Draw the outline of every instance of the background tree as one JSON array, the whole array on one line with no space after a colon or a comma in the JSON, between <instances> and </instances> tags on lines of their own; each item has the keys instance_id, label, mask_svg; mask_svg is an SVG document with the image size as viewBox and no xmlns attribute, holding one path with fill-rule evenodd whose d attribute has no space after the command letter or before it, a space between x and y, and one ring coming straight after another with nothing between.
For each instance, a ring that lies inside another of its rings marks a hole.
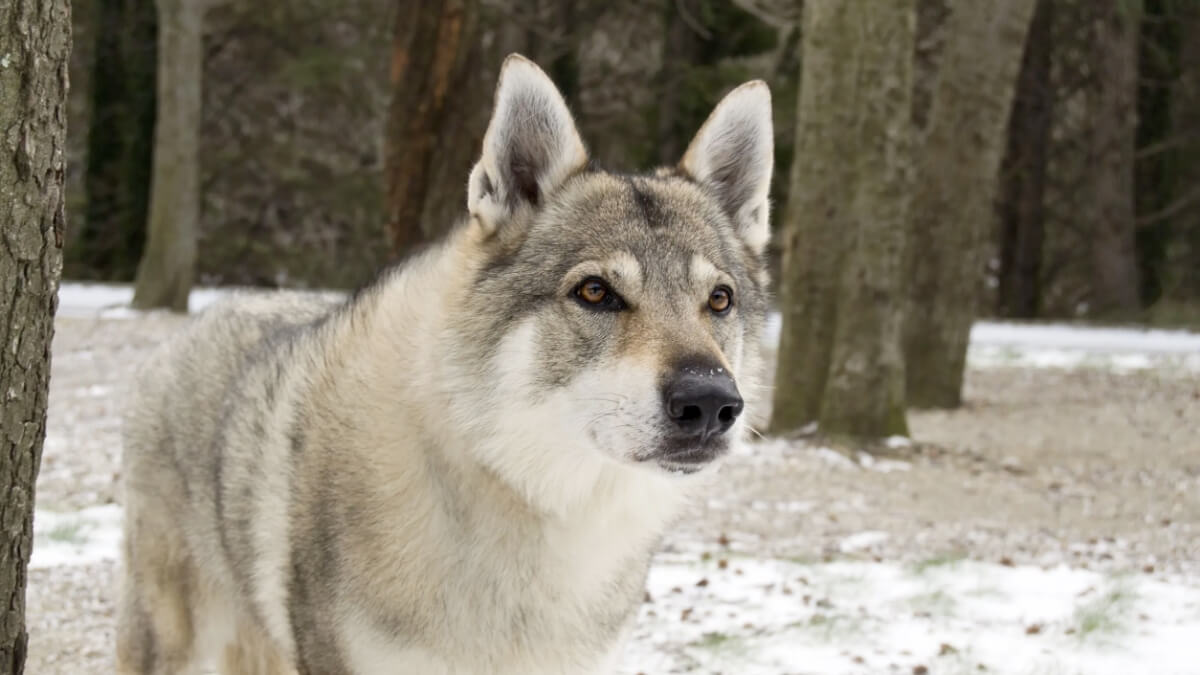
<instances>
[{"instance_id":1,"label":"background tree","mask_svg":"<svg viewBox=\"0 0 1200 675\"><path fill-rule=\"evenodd\" d=\"M1169 278L1165 288L1169 301L1178 305L1200 302L1200 2L1178 3L1179 73L1172 92L1171 115L1174 142L1178 145L1178 171L1174 181L1175 189L1171 202L1162 206L1173 214L1172 241L1168 250Z\"/></svg>"},{"instance_id":2,"label":"background tree","mask_svg":"<svg viewBox=\"0 0 1200 675\"><path fill-rule=\"evenodd\" d=\"M1002 164L1000 193L998 197L999 227L999 262L996 313L1011 318L1034 318L1038 315L1041 292L1040 279L1045 226L1045 192L1054 103L1054 94L1051 83L1053 8L1054 0L1038 0L1026 42L1007 133L1007 150Z\"/></svg>"},{"instance_id":3,"label":"background tree","mask_svg":"<svg viewBox=\"0 0 1200 675\"><path fill-rule=\"evenodd\" d=\"M67 63L70 43L70 17L68 0L8 0L0 5L0 130L0 262L0 323L3 337L0 359L0 498L0 598L4 598L4 611L0 613L0 673L6 675L23 673L28 639L25 626L26 575L33 538L32 525L35 481L40 464L44 438L50 366L50 352L64 232L64 197Z\"/></svg>"},{"instance_id":4,"label":"background tree","mask_svg":"<svg viewBox=\"0 0 1200 675\"><path fill-rule=\"evenodd\" d=\"M207 0L155 0L158 11L158 34L157 107L147 241L144 253L138 268L133 306L141 309L168 308L186 312L195 269L199 212L199 141L203 63L203 23Z\"/></svg>"},{"instance_id":5,"label":"background tree","mask_svg":"<svg viewBox=\"0 0 1200 675\"><path fill-rule=\"evenodd\" d=\"M464 181L482 137L485 121L478 111L487 111L491 89L478 74L483 66L480 21L481 6L478 0L424 0L398 3L391 66L391 94L384 148L388 233L394 254L399 254L446 231L463 212Z\"/></svg>"},{"instance_id":6,"label":"background tree","mask_svg":"<svg viewBox=\"0 0 1200 675\"><path fill-rule=\"evenodd\" d=\"M926 136L919 152L905 273L908 285L908 303L904 333L908 402L915 407L954 407L960 404L969 334L976 311L985 268L985 255L997 178L1016 79L1035 0L1012 0L1000 3L985 2L957 3L948 19L946 43L934 92Z\"/></svg>"},{"instance_id":7,"label":"background tree","mask_svg":"<svg viewBox=\"0 0 1200 675\"><path fill-rule=\"evenodd\" d=\"M1090 164L1086 220L1090 225L1090 238L1092 309L1093 314L1127 316L1140 308L1136 240L1135 165L1138 79L1139 24L1141 16L1141 0L1098 0L1093 3L1096 12L1093 66L1095 70L1095 94L1090 106L1091 149L1094 153Z\"/></svg>"},{"instance_id":8,"label":"background tree","mask_svg":"<svg viewBox=\"0 0 1200 675\"><path fill-rule=\"evenodd\" d=\"M90 75L90 116L86 135L88 144L85 177L86 207L82 218L78 218L66 252L65 273L73 277L128 281L134 277L146 235L155 107L156 35L156 11L153 0L99 0L93 4L82 4L76 11L91 12L93 60Z\"/></svg>"},{"instance_id":9,"label":"background tree","mask_svg":"<svg viewBox=\"0 0 1200 675\"><path fill-rule=\"evenodd\" d=\"M914 0L861 3L836 0L806 0L804 10L802 70L797 114L798 126L789 203L783 221L783 276L780 283L780 302L783 319L771 429L781 434L816 420L824 433L874 437L906 433L903 360L900 347L902 298L899 288L909 191L912 77L916 15Z\"/></svg>"}]
</instances>

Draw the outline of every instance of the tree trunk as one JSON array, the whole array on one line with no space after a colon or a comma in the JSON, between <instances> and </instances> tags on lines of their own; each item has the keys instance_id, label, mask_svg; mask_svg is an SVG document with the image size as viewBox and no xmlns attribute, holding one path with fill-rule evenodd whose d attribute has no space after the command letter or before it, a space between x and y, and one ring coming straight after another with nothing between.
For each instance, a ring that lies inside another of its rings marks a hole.
<instances>
[{"instance_id":1,"label":"tree trunk","mask_svg":"<svg viewBox=\"0 0 1200 675\"><path fill-rule=\"evenodd\" d=\"M802 72L797 116L798 125L789 204L784 220L781 295L783 330L777 369L772 431L786 434L816 419L824 433L872 438L907 433L904 412L904 369L900 345L902 297L899 291L911 162L911 106L915 20L915 0L862 3L833 0L809 0L804 7Z\"/></svg>"},{"instance_id":2,"label":"tree trunk","mask_svg":"<svg viewBox=\"0 0 1200 675\"><path fill-rule=\"evenodd\" d=\"M908 402L915 407L957 407L960 403L969 334L984 273L985 246L993 221L995 192L1015 83L1036 0L1012 0L1005 2L957 3L948 21L947 41L930 113L929 127L919 156L906 265L909 300L904 332Z\"/></svg>"},{"instance_id":3,"label":"tree trunk","mask_svg":"<svg viewBox=\"0 0 1200 675\"><path fill-rule=\"evenodd\" d=\"M202 0L156 0L158 11L158 32L157 111L155 129L153 168L146 247L138 269L133 306L140 309L165 308L186 313L195 267L199 213L199 138L203 61L203 22L206 3Z\"/></svg>"},{"instance_id":4,"label":"tree trunk","mask_svg":"<svg viewBox=\"0 0 1200 675\"><path fill-rule=\"evenodd\" d=\"M1170 301L1181 303L1200 303L1200 3L1189 3L1179 7L1179 78L1172 88L1171 127L1176 138L1181 139L1181 147L1175 155L1179 164L1172 194L1172 205L1164 208L1178 208L1178 215L1172 219L1172 240L1168 249L1168 264L1171 272L1164 292Z\"/></svg>"},{"instance_id":5,"label":"tree trunk","mask_svg":"<svg viewBox=\"0 0 1200 675\"><path fill-rule=\"evenodd\" d=\"M144 244L147 222L155 108L156 12L153 0L101 0L96 4L95 39L91 81L91 102L85 187L87 198L84 222L77 225L67 252L67 272L95 278L126 281L133 279Z\"/></svg>"},{"instance_id":6,"label":"tree trunk","mask_svg":"<svg viewBox=\"0 0 1200 675\"><path fill-rule=\"evenodd\" d=\"M1044 206L1054 93L1051 84L1052 0L1039 0L1031 25L1016 89L1008 131L1008 149L1001 168L1002 185L998 208L1000 219L1000 262L997 313L1012 318L1034 318L1038 314L1041 291L1040 282L1045 216Z\"/></svg>"},{"instance_id":7,"label":"tree trunk","mask_svg":"<svg viewBox=\"0 0 1200 675\"><path fill-rule=\"evenodd\" d=\"M394 254L399 255L446 232L465 209L465 178L480 144L485 126L476 113L480 109L486 112L492 90L480 81L479 71L486 70L481 63L479 0L421 0L400 3L395 32L391 74L392 94L385 139L385 168L389 235Z\"/></svg>"},{"instance_id":8,"label":"tree trunk","mask_svg":"<svg viewBox=\"0 0 1200 675\"><path fill-rule=\"evenodd\" d=\"M1095 99L1092 108L1091 147L1095 154L1091 162L1089 198L1090 212L1086 220L1092 229L1091 244L1091 314L1102 316L1127 316L1140 308L1136 244L1135 165L1139 30L1141 11L1141 0L1097 0L1098 20L1092 59L1095 76Z\"/></svg>"},{"instance_id":9,"label":"tree trunk","mask_svg":"<svg viewBox=\"0 0 1200 675\"><path fill-rule=\"evenodd\" d=\"M5 599L0 618L0 675L23 673L28 640L25 625L26 574L33 537L32 526L35 484L44 440L50 365L50 352L64 232L64 179L67 71L70 42L70 13L68 0L6 0L0 6L0 136L0 327L0 401L0 502L0 597Z\"/></svg>"}]
</instances>

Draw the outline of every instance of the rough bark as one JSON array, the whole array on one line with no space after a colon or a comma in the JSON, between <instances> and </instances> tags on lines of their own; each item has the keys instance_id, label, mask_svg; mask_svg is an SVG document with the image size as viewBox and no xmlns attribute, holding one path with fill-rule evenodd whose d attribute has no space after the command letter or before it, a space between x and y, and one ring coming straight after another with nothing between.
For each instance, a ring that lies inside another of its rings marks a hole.
<instances>
[{"instance_id":1,"label":"rough bark","mask_svg":"<svg viewBox=\"0 0 1200 675\"><path fill-rule=\"evenodd\" d=\"M899 293L911 163L911 106L915 17L914 0L892 0L875 3L848 3L837 0L809 0L804 7L802 72L797 114L798 126L789 203L783 225L783 273L780 287L783 330L778 360L772 430L783 434L815 420L828 434L874 437L906 433L904 410L904 369L900 345L902 297Z\"/></svg>"},{"instance_id":2,"label":"rough bark","mask_svg":"<svg viewBox=\"0 0 1200 675\"><path fill-rule=\"evenodd\" d=\"M1092 44L1095 87L1091 124L1091 146L1094 153L1091 163L1087 221L1091 229L1091 314L1101 316L1127 316L1139 309L1139 285L1136 242L1135 166L1139 31L1141 0L1097 0L1097 33Z\"/></svg>"},{"instance_id":3,"label":"rough bark","mask_svg":"<svg viewBox=\"0 0 1200 675\"><path fill-rule=\"evenodd\" d=\"M985 243L991 229L998 171L1004 147L1013 91L1035 0L1011 0L1007 2L956 3L947 25L947 40L930 113L929 126L920 151L909 230L909 252L905 265L909 298L904 333L908 403L917 407L957 407L960 401L970 326L975 314L984 272Z\"/></svg>"},{"instance_id":4,"label":"rough bark","mask_svg":"<svg viewBox=\"0 0 1200 675\"><path fill-rule=\"evenodd\" d=\"M138 269L133 306L140 309L165 308L186 313L195 269L199 212L199 145L203 60L203 21L207 0L156 0L159 30L158 35L157 108L153 168L146 247Z\"/></svg>"},{"instance_id":5,"label":"rough bark","mask_svg":"<svg viewBox=\"0 0 1200 675\"><path fill-rule=\"evenodd\" d=\"M145 240L152 156L155 106L156 12L153 0L101 0L95 5L94 40L90 95L91 103L85 185L87 200L84 220L75 228L67 254L67 273L123 281L133 279Z\"/></svg>"},{"instance_id":6,"label":"rough bark","mask_svg":"<svg viewBox=\"0 0 1200 675\"><path fill-rule=\"evenodd\" d=\"M26 574L33 539L32 528L35 483L44 441L51 341L64 231L64 178L67 72L70 35L70 16L68 0L7 0L0 5L0 232L0 373L0 527L0 593L6 610L0 613L0 674L23 673L28 640L25 625Z\"/></svg>"},{"instance_id":7,"label":"rough bark","mask_svg":"<svg viewBox=\"0 0 1200 675\"><path fill-rule=\"evenodd\" d=\"M1040 281L1045 222L1045 195L1054 95L1051 82L1052 0L1039 0L1029 32L1015 94L1008 131L1008 149L1001 168L1002 184L998 207L1000 222L1000 261L997 314L1011 318L1034 318L1038 315L1041 291Z\"/></svg>"},{"instance_id":8,"label":"rough bark","mask_svg":"<svg viewBox=\"0 0 1200 675\"><path fill-rule=\"evenodd\" d=\"M400 255L448 230L465 207L465 179L484 130L473 114L479 109L487 110L486 100L492 90L480 82L477 73L481 70L480 9L478 0L423 0L401 3L396 24L391 73L392 94L385 140L385 171L388 217L388 231L394 254Z\"/></svg>"},{"instance_id":9,"label":"rough bark","mask_svg":"<svg viewBox=\"0 0 1200 675\"><path fill-rule=\"evenodd\" d=\"M950 13L950 0L917 0L917 31L915 41L914 88L912 97L913 107L913 121L916 126L918 140L927 128L934 90L947 36L947 19Z\"/></svg>"}]
</instances>

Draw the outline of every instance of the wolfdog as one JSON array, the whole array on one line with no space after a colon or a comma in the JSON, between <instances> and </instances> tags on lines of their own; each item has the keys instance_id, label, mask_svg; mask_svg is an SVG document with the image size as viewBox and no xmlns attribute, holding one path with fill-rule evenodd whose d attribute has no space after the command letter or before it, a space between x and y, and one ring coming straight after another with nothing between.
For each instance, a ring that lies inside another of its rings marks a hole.
<instances>
[{"instance_id":1,"label":"wolfdog","mask_svg":"<svg viewBox=\"0 0 1200 675\"><path fill-rule=\"evenodd\" d=\"M561 94L535 63L513 54L503 65L480 158L468 176L466 217L439 243L391 268L345 302L286 292L236 296L205 311L139 369L125 424L124 473L126 518L117 651L117 671L125 675L196 673L214 665L226 674L381 675L613 673L639 605L652 553L669 525L733 445L744 441L765 307L768 188L774 163L770 93L760 80L733 89L712 112L676 166L640 175L610 173L593 166Z\"/></svg>"}]
</instances>

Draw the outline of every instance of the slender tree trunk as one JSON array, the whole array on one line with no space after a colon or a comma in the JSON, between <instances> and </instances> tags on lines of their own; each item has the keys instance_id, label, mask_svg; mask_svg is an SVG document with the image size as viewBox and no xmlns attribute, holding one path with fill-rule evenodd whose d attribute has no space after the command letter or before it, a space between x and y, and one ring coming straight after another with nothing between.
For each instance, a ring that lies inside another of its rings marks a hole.
<instances>
[{"instance_id":1,"label":"slender tree trunk","mask_svg":"<svg viewBox=\"0 0 1200 675\"><path fill-rule=\"evenodd\" d=\"M422 0L401 3L397 18L391 69L392 96L385 139L385 167L388 213L388 231L394 253L398 255L449 230L455 217L464 211L466 188L463 182L485 130L471 114L481 106L480 91L484 92L483 101L490 100L490 90L476 77L481 68L479 0Z\"/></svg>"},{"instance_id":2,"label":"slender tree trunk","mask_svg":"<svg viewBox=\"0 0 1200 675\"><path fill-rule=\"evenodd\" d=\"M1051 83L1052 8L1054 0L1038 0L1026 45L1008 129L1008 149L1000 172L1003 180L998 208L1001 228L998 314L1013 318L1034 318L1038 315L1041 291L1040 282L1045 216L1045 192L1054 94Z\"/></svg>"},{"instance_id":3,"label":"slender tree trunk","mask_svg":"<svg viewBox=\"0 0 1200 675\"><path fill-rule=\"evenodd\" d=\"M906 268L909 302L905 325L905 348L908 402L917 407L957 407L960 403L969 334L984 273L984 255L987 233L991 230L998 171L1004 148L1013 92L1035 0L1009 0L1005 2L957 2L948 21L947 42L933 98L929 127L919 159Z\"/></svg>"},{"instance_id":4,"label":"slender tree trunk","mask_svg":"<svg viewBox=\"0 0 1200 675\"><path fill-rule=\"evenodd\" d=\"M44 440L50 365L50 352L64 232L64 180L67 72L70 43L70 13L68 0L6 0L0 6L0 250L0 408L0 522L3 526L0 544L0 597L5 599L0 618L0 675L23 674L28 640L25 624L26 573L33 539L32 526L35 484Z\"/></svg>"},{"instance_id":5,"label":"slender tree trunk","mask_svg":"<svg viewBox=\"0 0 1200 675\"><path fill-rule=\"evenodd\" d=\"M789 204L784 223L784 264L781 292L783 331L778 362L772 430L789 432L816 419L828 434L873 437L907 433L904 412L904 368L900 346L902 297L899 291L904 235L910 189L913 54L916 15L914 0L862 3L833 0L807 0L804 9L802 73L797 115L799 119Z\"/></svg>"},{"instance_id":6,"label":"slender tree trunk","mask_svg":"<svg viewBox=\"0 0 1200 675\"><path fill-rule=\"evenodd\" d=\"M1180 205L1178 215L1172 219L1173 237L1168 249L1168 264L1172 272L1167 283L1166 294L1173 302L1188 303L1200 302L1200 3L1188 3L1177 8L1182 15L1178 17L1180 38L1179 79L1173 86L1171 96L1172 102L1171 125L1174 135L1182 140L1182 146L1175 155L1178 159L1178 172L1175 178L1172 194L1172 205Z\"/></svg>"},{"instance_id":7,"label":"slender tree trunk","mask_svg":"<svg viewBox=\"0 0 1200 675\"><path fill-rule=\"evenodd\" d=\"M158 109L156 118L153 169L146 248L138 269L133 305L138 308L168 308L186 313L195 268L200 201L199 192L199 135L203 63L203 23L206 0L156 0L158 9L159 40L157 82Z\"/></svg>"},{"instance_id":8,"label":"slender tree trunk","mask_svg":"<svg viewBox=\"0 0 1200 675\"><path fill-rule=\"evenodd\" d=\"M1095 0L1099 15L1092 59L1095 75L1095 100L1093 109L1091 146L1095 155L1091 163L1088 222L1092 228L1091 247L1091 314L1125 316L1139 310L1139 281L1137 264L1135 190L1136 109L1138 84L1138 55L1141 0Z\"/></svg>"},{"instance_id":9,"label":"slender tree trunk","mask_svg":"<svg viewBox=\"0 0 1200 675\"><path fill-rule=\"evenodd\" d=\"M156 12L153 0L100 0L95 7L94 51L91 80L91 112L89 120L87 163L85 181L87 200L84 222L78 224L67 253L67 272L107 279L127 281L133 279L145 240L153 148L153 132L155 108Z\"/></svg>"}]
</instances>

